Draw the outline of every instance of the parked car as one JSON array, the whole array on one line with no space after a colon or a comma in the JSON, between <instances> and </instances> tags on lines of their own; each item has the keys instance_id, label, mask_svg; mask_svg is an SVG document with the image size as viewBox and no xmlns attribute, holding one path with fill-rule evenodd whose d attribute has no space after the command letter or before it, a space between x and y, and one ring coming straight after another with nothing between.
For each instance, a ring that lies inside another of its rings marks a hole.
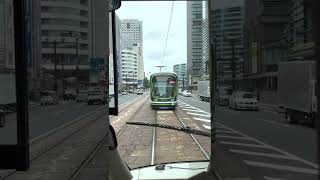
<instances>
[{"instance_id":1,"label":"parked car","mask_svg":"<svg viewBox=\"0 0 320 180\"><path fill-rule=\"evenodd\" d=\"M0 109L0 127L4 127L6 123L6 114L4 110L2 109Z\"/></svg>"},{"instance_id":2,"label":"parked car","mask_svg":"<svg viewBox=\"0 0 320 180\"><path fill-rule=\"evenodd\" d=\"M138 89L136 92L137 95L142 95L143 94L143 90L142 89Z\"/></svg>"},{"instance_id":3,"label":"parked car","mask_svg":"<svg viewBox=\"0 0 320 180\"><path fill-rule=\"evenodd\" d=\"M250 110L259 110L258 100L254 97L252 93L244 91L239 91L232 93L232 94L229 100L229 108L235 109Z\"/></svg>"},{"instance_id":4,"label":"parked car","mask_svg":"<svg viewBox=\"0 0 320 180\"><path fill-rule=\"evenodd\" d=\"M198 94L198 98L199 97L201 101L205 101L209 102L210 100L210 81L199 81L197 86L198 92L197 90Z\"/></svg>"},{"instance_id":5,"label":"parked car","mask_svg":"<svg viewBox=\"0 0 320 180\"><path fill-rule=\"evenodd\" d=\"M104 91L98 90L91 90L88 94L88 105L90 105L96 103L106 104L108 100L108 97Z\"/></svg>"},{"instance_id":6,"label":"parked car","mask_svg":"<svg viewBox=\"0 0 320 180\"><path fill-rule=\"evenodd\" d=\"M182 92L182 96L187 97L192 97L192 95L190 91L186 90Z\"/></svg>"},{"instance_id":7,"label":"parked car","mask_svg":"<svg viewBox=\"0 0 320 180\"><path fill-rule=\"evenodd\" d=\"M51 105L58 104L58 97L56 91L41 91L40 94L40 105Z\"/></svg>"},{"instance_id":8,"label":"parked car","mask_svg":"<svg viewBox=\"0 0 320 180\"><path fill-rule=\"evenodd\" d=\"M78 95L77 93L76 101L79 102L87 102L88 100L88 96L89 90L79 90Z\"/></svg>"},{"instance_id":9,"label":"parked car","mask_svg":"<svg viewBox=\"0 0 320 180\"><path fill-rule=\"evenodd\" d=\"M77 96L77 94L75 90L67 90L64 92L63 99L66 101L71 100L75 100Z\"/></svg>"},{"instance_id":10,"label":"parked car","mask_svg":"<svg viewBox=\"0 0 320 180\"><path fill-rule=\"evenodd\" d=\"M127 92L126 91L122 91L121 95L122 94L123 95L127 95Z\"/></svg>"}]
</instances>

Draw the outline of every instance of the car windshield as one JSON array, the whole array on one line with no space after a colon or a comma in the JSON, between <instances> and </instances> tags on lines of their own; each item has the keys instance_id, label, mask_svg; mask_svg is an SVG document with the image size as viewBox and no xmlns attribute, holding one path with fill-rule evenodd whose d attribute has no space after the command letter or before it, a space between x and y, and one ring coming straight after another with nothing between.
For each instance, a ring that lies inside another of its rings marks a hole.
<instances>
[{"instance_id":1,"label":"car windshield","mask_svg":"<svg viewBox=\"0 0 320 180\"><path fill-rule=\"evenodd\" d=\"M92 95L100 95L104 93L101 91L91 91L87 94Z\"/></svg>"},{"instance_id":2,"label":"car windshield","mask_svg":"<svg viewBox=\"0 0 320 180\"><path fill-rule=\"evenodd\" d=\"M248 99L253 98L254 98L252 94L248 93L244 93L242 96L242 98Z\"/></svg>"},{"instance_id":3,"label":"car windshield","mask_svg":"<svg viewBox=\"0 0 320 180\"><path fill-rule=\"evenodd\" d=\"M50 92L46 91L44 92L40 92L40 96L54 96L55 93L54 92Z\"/></svg>"}]
</instances>

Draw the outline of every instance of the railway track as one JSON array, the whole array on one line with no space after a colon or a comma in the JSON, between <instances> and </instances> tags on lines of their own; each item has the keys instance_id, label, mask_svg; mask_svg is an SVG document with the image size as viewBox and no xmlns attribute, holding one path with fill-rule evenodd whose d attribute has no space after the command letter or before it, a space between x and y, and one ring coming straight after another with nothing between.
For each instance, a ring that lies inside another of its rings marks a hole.
<instances>
[{"instance_id":1,"label":"railway track","mask_svg":"<svg viewBox=\"0 0 320 180\"><path fill-rule=\"evenodd\" d=\"M92 114L99 112L104 108L100 107L97 110L87 114L80 118L89 118L82 122L73 120L67 123L66 123L59 127L49 132L34 139L30 140L31 147L31 151L30 160L31 162L35 161L40 158L45 156L45 155L61 145L63 143L73 136L80 132L92 124L93 124L102 117L103 117L104 113L100 113L100 114L92 118ZM33 152L32 148L33 145L37 145L38 142L43 140L53 134L61 130L64 130L64 128L68 128L70 127L72 131L68 132L68 134L58 140L54 143L46 146L46 148L42 148L41 150L37 152ZM80 169L84 166L89 159L94 156L98 149L104 144L105 140L105 138L103 138L89 155L86 160L87 161L83 162L73 175L72 175L70 179L74 179L75 176L79 170ZM15 175L17 171L13 170L11 171L7 171L5 172L0 176L1 180L4 180L10 178ZM120 105L121 109L120 112L122 112L125 108L125 107L129 106L134 103L137 99L135 98L125 103ZM77 123L81 123L76 127L78 128L71 128L71 126L76 126Z\"/></svg>"},{"instance_id":2,"label":"railway track","mask_svg":"<svg viewBox=\"0 0 320 180\"><path fill-rule=\"evenodd\" d=\"M156 127L152 127L140 126L144 123L169 125L177 127L186 127L188 126L179 115L176 111L168 110L152 110L149 106L149 104L145 104L128 122L134 123L129 126L124 127L118 137L119 144L118 148L123 158L127 163L130 168L134 169L140 167L154 165L171 162L209 160L210 157L201 144L194 135L174 130Z\"/></svg>"},{"instance_id":3,"label":"railway track","mask_svg":"<svg viewBox=\"0 0 320 180\"><path fill-rule=\"evenodd\" d=\"M78 179L79 176L83 170L84 169L85 169L94 157L104 146L107 143L108 137L107 133L103 138L96 146L93 150L86 158L83 162L75 171L69 179L70 180L74 180ZM129 119L128 121L132 120L136 115L139 111L140 112L143 106L147 100L146 98L141 100L144 101L142 104L134 113ZM125 124L116 134L117 137L121 136L121 135L127 127L129 125ZM130 105L134 102L129 102L124 105ZM121 109L123 110L120 110L119 114L125 110L125 108Z\"/></svg>"}]
</instances>

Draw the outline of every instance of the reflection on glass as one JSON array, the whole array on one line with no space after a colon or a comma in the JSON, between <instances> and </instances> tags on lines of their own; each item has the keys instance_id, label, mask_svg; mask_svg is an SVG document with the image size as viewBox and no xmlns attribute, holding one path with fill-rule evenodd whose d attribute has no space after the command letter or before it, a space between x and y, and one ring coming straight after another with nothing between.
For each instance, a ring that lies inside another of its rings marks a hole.
<instances>
[{"instance_id":1,"label":"reflection on glass","mask_svg":"<svg viewBox=\"0 0 320 180\"><path fill-rule=\"evenodd\" d=\"M14 37L13 28L14 30L13 21L13 6L12 1L1 1L0 4L0 144L17 144L17 125L16 102L16 93L15 74Z\"/></svg>"}]
</instances>

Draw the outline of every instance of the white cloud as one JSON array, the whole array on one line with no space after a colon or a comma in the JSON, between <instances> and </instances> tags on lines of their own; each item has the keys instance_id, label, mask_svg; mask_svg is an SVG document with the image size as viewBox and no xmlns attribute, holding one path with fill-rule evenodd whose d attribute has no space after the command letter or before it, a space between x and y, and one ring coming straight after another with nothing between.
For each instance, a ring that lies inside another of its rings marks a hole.
<instances>
[{"instance_id":1,"label":"white cloud","mask_svg":"<svg viewBox=\"0 0 320 180\"><path fill-rule=\"evenodd\" d=\"M151 72L157 72L158 70L155 66L161 64L165 43L166 36L169 20L172 2L158 1L153 1L149 2L145 1L139 2L127 1L123 1L120 9L116 11L120 19L129 18L133 18L138 19L143 21L143 32L144 36L143 39L145 71L146 73ZM186 2L182 2L176 1L174 7L170 31L169 34L166 51L166 55L162 63L167 66L167 70L171 72L173 64L182 63L187 63L187 58L186 19Z\"/></svg>"}]
</instances>

